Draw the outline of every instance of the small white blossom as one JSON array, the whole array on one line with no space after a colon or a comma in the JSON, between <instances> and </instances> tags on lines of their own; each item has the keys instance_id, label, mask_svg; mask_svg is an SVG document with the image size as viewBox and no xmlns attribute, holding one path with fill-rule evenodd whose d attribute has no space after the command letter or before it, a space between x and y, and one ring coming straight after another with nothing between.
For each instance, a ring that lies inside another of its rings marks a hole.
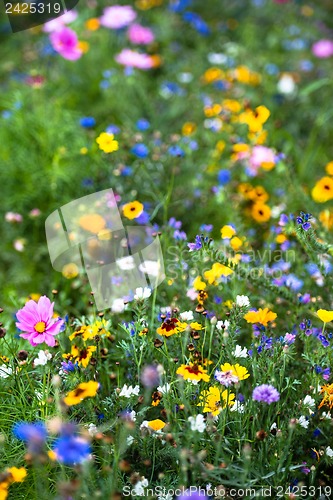
<instances>
[{"instance_id":1,"label":"small white blossom","mask_svg":"<svg viewBox=\"0 0 333 500\"><path fill-rule=\"evenodd\" d=\"M206 426L204 419L204 416L201 414L199 414L195 417L192 416L188 417L188 421L190 422L192 431L197 431L201 433L205 432Z\"/></svg>"},{"instance_id":2,"label":"small white blossom","mask_svg":"<svg viewBox=\"0 0 333 500\"><path fill-rule=\"evenodd\" d=\"M0 376L1 378L5 378L9 377L12 373L12 368L4 364L3 363L0 367Z\"/></svg>"},{"instance_id":3,"label":"small white blossom","mask_svg":"<svg viewBox=\"0 0 333 500\"><path fill-rule=\"evenodd\" d=\"M139 481L135 484L133 489L133 493L138 496L144 496L145 494L144 488L148 486L148 480L143 476L141 481Z\"/></svg>"},{"instance_id":4,"label":"small white blossom","mask_svg":"<svg viewBox=\"0 0 333 500\"><path fill-rule=\"evenodd\" d=\"M188 321L192 321L194 319L193 312L191 311L187 311L180 313L180 317L181 321L187 322Z\"/></svg>"},{"instance_id":5,"label":"small white blossom","mask_svg":"<svg viewBox=\"0 0 333 500\"><path fill-rule=\"evenodd\" d=\"M162 386L158 386L157 388L157 391L161 392L163 395L168 393L171 387L171 385L167 383Z\"/></svg>"},{"instance_id":6,"label":"small white blossom","mask_svg":"<svg viewBox=\"0 0 333 500\"><path fill-rule=\"evenodd\" d=\"M223 329L227 330L230 324L230 322L228 320L222 321L221 320L217 322L216 325L217 330L222 331Z\"/></svg>"},{"instance_id":7,"label":"small white blossom","mask_svg":"<svg viewBox=\"0 0 333 500\"><path fill-rule=\"evenodd\" d=\"M312 396L306 395L303 401L303 405L308 407L311 408L315 406L315 402L314 398L310 397Z\"/></svg>"},{"instance_id":8,"label":"small white blossom","mask_svg":"<svg viewBox=\"0 0 333 500\"><path fill-rule=\"evenodd\" d=\"M270 431L275 430L277 430L277 425L275 421L271 426L270 429Z\"/></svg>"},{"instance_id":9,"label":"small white blossom","mask_svg":"<svg viewBox=\"0 0 333 500\"><path fill-rule=\"evenodd\" d=\"M304 428L307 429L309 425L309 420L307 420L305 416L301 415L303 416L299 417L298 422L299 425Z\"/></svg>"},{"instance_id":10,"label":"small white blossom","mask_svg":"<svg viewBox=\"0 0 333 500\"><path fill-rule=\"evenodd\" d=\"M244 295L237 295L236 298L236 305L239 307L248 307L250 306L250 302L248 296Z\"/></svg>"},{"instance_id":11,"label":"small white blossom","mask_svg":"<svg viewBox=\"0 0 333 500\"><path fill-rule=\"evenodd\" d=\"M129 414L130 419L134 422L136 421L136 413L133 409Z\"/></svg>"},{"instance_id":12,"label":"small white blossom","mask_svg":"<svg viewBox=\"0 0 333 500\"><path fill-rule=\"evenodd\" d=\"M130 435L130 436L127 437L126 442L128 446L132 446L131 445L134 441L134 437Z\"/></svg>"},{"instance_id":13,"label":"small white blossom","mask_svg":"<svg viewBox=\"0 0 333 500\"><path fill-rule=\"evenodd\" d=\"M329 445L326 449L326 455L331 458L333 457L333 451L331 447Z\"/></svg>"},{"instance_id":14,"label":"small white blossom","mask_svg":"<svg viewBox=\"0 0 333 500\"><path fill-rule=\"evenodd\" d=\"M230 407L230 411L237 411L239 413L244 413L245 409L245 408L244 404L242 404L238 401L237 401Z\"/></svg>"},{"instance_id":15,"label":"small white blossom","mask_svg":"<svg viewBox=\"0 0 333 500\"><path fill-rule=\"evenodd\" d=\"M125 304L123 300L124 299L118 298L113 301L111 308L112 312L117 313L121 313L123 312L125 308Z\"/></svg>"},{"instance_id":16,"label":"small white blossom","mask_svg":"<svg viewBox=\"0 0 333 500\"><path fill-rule=\"evenodd\" d=\"M35 366L44 366L46 365L48 361L52 359L52 354L47 350L40 350L38 354L38 357L33 360Z\"/></svg>"},{"instance_id":17,"label":"small white blossom","mask_svg":"<svg viewBox=\"0 0 333 500\"><path fill-rule=\"evenodd\" d=\"M117 260L116 262L118 266L121 270L132 270L136 267L135 264L134 259L132 256L128 256Z\"/></svg>"},{"instance_id":18,"label":"small white blossom","mask_svg":"<svg viewBox=\"0 0 333 500\"><path fill-rule=\"evenodd\" d=\"M285 73L280 78L277 85L277 90L278 88L279 93L286 94L294 94L297 88L294 80L292 76L292 75Z\"/></svg>"},{"instance_id":19,"label":"small white blossom","mask_svg":"<svg viewBox=\"0 0 333 500\"><path fill-rule=\"evenodd\" d=\"M149 298L151 295L151 289L148 287L143 287L145 288L139 287L137 287L135 292L134 299L136 300L140 300Z\"/></svg>"},{"instance_id":20,"label":"small white blossom","mask_svg":"<svg viewBox=\"0 0 333 500\"><path fill-rule=\"evenodd\" d=\"M132 385L128 386L125 384L119 394L120 397L124 397L129 398L134 395L139 395L139 391L140 389L139 385L136 385L134 388Z\"/></svg>"},{"instance_id":21,"label":"small white blossom","mask_svg":"<svg viewBox=\"0 0 333 500\"><path fill-rule=\"evenodd\" d=\"M145 261L139 265L139 270L142 272L154 277L159 277L161 272L162 271L160 262L158 261L147 260ZM163 271L162 274L163 276Z\"/></svg>"},{"instance_id":22,"label":"small white blossom","mask_svg":"<svg viewBox=\"0 0 333 500\"><path fill-rule=\"evenodd\" d=\"M236 345L235 349L233 353L233 355L237 358L244 358L248 357L248 352L246 347L241 347L240 345Z\"/></svg>"},{"instance_id":23,"label":"small white blossom","mask_svg":"<svg viewBox=\"0 0 333 500\"><path fill-rule=\"evenodd\" d=\"M95 435L97 432L97 428L95 424L91 423L90 423L88 427L88 432L91 436L95 436Z\"/></svg>"},{"instance_id":24,"label":"small white blossom","mask_svg":"<svg viewBox=\"0 0 333 500\"><path fill-rule=\"evenodd\" d=\"M171 500L173 499L173 495L169 493L166 493L164 496L163 494L157 497L157 500Z\"/></svg>"}]
</instances>

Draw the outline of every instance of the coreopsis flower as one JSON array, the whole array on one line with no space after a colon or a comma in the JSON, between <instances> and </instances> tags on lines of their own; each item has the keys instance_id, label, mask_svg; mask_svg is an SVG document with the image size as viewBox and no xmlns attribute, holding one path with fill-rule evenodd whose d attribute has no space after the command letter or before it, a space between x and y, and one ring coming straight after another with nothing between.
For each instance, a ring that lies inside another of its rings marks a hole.
<instances>
[{"instance_id":1,"label":"coreopsis flower","mask_svg":"<svg viewBox=\"0 0 333 500\"><path fill-rule=\"evenodd\" d=\"M321 309L317 311L317 316L318 314L319 319L325 323L333 321L333 311L329 311L322 309Z\"/></svg>"},{"instance_id":2,"label":"coreopsis flower","mask_svg":"<svg viewBox=\"0 0 333 500\"><path fill-rule=\"evenodd\" d=\"M270 111L264 106L259 106L254 110L248 109L239 115L239 119L240 123L244 123L248 125L249 131L253 133L256 133L261 131L264 124L270 116Z\"/></svg>"},{"instance_id":3,"label":"coreopsis flower","mask_svg":"<svg viewBox=\"0 0 333 500\"><path fill-rule=\"evenodd\" d=\"M316 202L320 203L324 203L332 199L333 199L333 180L331 177L325 176L317 182L311 192L312 197Z\"/></svg>"},{"instance_id":4,"label":"coreopsis flower","mask_svg":"<svg viewBox=\"0 0 333 500\"><path fill-rule=\"evenodd\" d=\"M49 346L53 347L55 344L55 340L54 336L58 335L64 323L62 319L53 317L53 310L54 304L45 295L39 298L38 303L32 300L28 301L23 308L19 310L16 314L18 321L16 324L17 328L26 333L20 334L20 337L28 340L33 347L44 342Z\"/></svg>"},{"instance_id":5,"label":"coreopsis flower","mask_svg":"<svg viewBox=\"0 0 333 500\"><path fill-rule=\"evenodd\" d=\"M252 395L252 399L256 401L263 402L270 404L274 402L276 402L280 399L280 395L276 388L275 388L271 385L267 384L263 384L261 385L256 387L253 391Z\"/></svg>"},{"instance_id":6,"label":"coreopsis flower","mask_svg":"<svg viewBox=\"0 0 333 500\"><path fill-rule=\"evenodd\" d=\"M72 406L78 404L83 400L88 397L94 397L97 393L99 387L99 383L94 381L90 381L88 382L80 383L74 390L69 392L64 399L64 403L68 406Z\"/></svg>"},{"instance_id":7,"label":"coreopsis flower","mask_svg":"<svg viewBox=\"0 0 333 500\"><path fill-rule=\"evenodd\" d=\"M106 132L102 132L96 139L97 144L99 145L99 149L106 153L110 153L118 150L119 149L119 145L118 141L114 139L114 134Z\"/></svg>"},{"instance_id":8,"label":"coreopsis flower","mask_svg":"<svg viewBox=\"0 0 333 500\"><path fill-rule=\"evenodd\" d=\"M93 352L97 350L96 346L89 346L82 348L81 349L74 345L71 348L71 353L69 354L63 354L63 358L70 360L74 363L76 363L84 368L86 368L88 365L92 356Z\"/></svg>"},{"instance_id":9,"label":"coreopsis flower","mask_svg":"<svg viewBox=\"0 0 333 500\"><path fill-rule=\"evenodd\" d=\"M144 209L144 205L138 201L136 199L135 201L125 204L122 209L123 213L123 215L127 218L131 220L138 218L142 213Z\"/></svg>"},{"instance_id":10,"label":"coreopsis flower","mask_svg":"<svg viewBox=\"0 0 333 500\"><path fill-rule=\"evenodd\" d=\"M208 389L201 392L199 398L201 401L197 406L203 406L203 412L207 412L213 414L211 415L216 416L227 406L233 406L235 398L235 393L229 393L227 389L221 392L219 388L213 386Z\"/></svg>"},{"instance_id":11,"label":"coreopsis flower","mask_svg":"<svg viewBox=\"0 0 333 500\"><path fill-rule=\"evenodd\" d=\"M157 333L160 335L168 337L173 335L184 331L187 327L187 323L183 322L181 322L176 318L169 318L171 319L166 319L158 329L157 327Z\"/></svg>"},{"instance_id":12,"label":"coreopsis flower","mask_svg":"<svg viewBox=\"0 0 333 500\"><path fill-rule=\"evenodd\" d=\"M277 314L271 311L267 308L263 309L261 308L260 307L258 311L250 311L244 315L244 319L249 323L259 323L263 325L263 326L267 326L269 322L274 321L277 316Z\"/></svg>"},{"instance_id":13,"label":"coreopsis flower","mask_svg":"<svg viewBox=\"0 0 333 500\"><path fill-rule=\"evenodd\" d=\"M196 384L202 380L206 382L208 382L210 378L206 371L202 366L198 364L190 363L189 365L185 365L183 364L177 369L176 374L181 376L182 377L186 380Z\"/></svg>"}]
</instances>

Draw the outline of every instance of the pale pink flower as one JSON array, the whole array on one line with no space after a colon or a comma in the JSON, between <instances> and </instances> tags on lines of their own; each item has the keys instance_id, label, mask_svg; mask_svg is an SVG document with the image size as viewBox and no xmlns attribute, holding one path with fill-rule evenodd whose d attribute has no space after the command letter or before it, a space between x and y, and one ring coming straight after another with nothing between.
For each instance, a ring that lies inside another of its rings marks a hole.
<instances>
[{"instance_id":1,"label":"pale pink flower","mask_svg":"<svg viewBox=\"0 0 333 500\"><path fill-rule=\"evenodd\" d=\"M64 27L59 30L52 32L50 35L50 40L53 47L60 55L66 59L73 61L78 59L81 57L82 53L78 46L78 40L77 36L75 32L69 28Z\"/></svg>"},{"instance_id":2,"label":"pale pink flower","mask_svg":"<svg viewBox=\"0 0 333 500\"><path fill-rule=\"evenodd\" d=\"M114 29L119 29L123 28L127 26L134 21L137 15L131 6L122 6L116 5L114 6L110 6L105 8L102 15L99 20L101 25L107 28Z\"/></svg>"},{"instance_id":3,"label":"pale pink flower","mask_svg":"<svg viewBox=\"0 0 333 500\"><path fill-rule=\"evenodd\" d=\"M22 309L19 310L16 315L18 321L16 325L18 329L25 333L20 334L21 337L28 340L33 347L44 342L49 346L53 347L55 344L54 336L59 333L64 322L61 318L53 318L53 310L54 304L45 296L41 296L37 304L34 300L29 300Z\"/></svg>"},{"instance_id":4,"label":"pale pink flower","mask_svg":"<svg viewBox=\"0 0 333 500\"><path fill-rule=\"evenodd\" d=\"M250 167L254 174L257 172L258 168L266 164L275 164L275 154L273 150L265 146L258 145L253 147L251 155L249 159Z\"/></svg>"},{"instance_id":5,"label":"pale pink flower","mask_svg":"<svg viewBox=\"0 0 333 500\"><path fill-rule=\"evenodd\" d=\"M22 222L23 218L21 214L12 212L7 212L5 215L5 219L7 222L14 223L18 223Z\"/></svg>"},{"instance_id":6,"label":"pale pink flower","mask_svg":"<svg viewBox=\"0 0 333 500\"><path fill-rule=\"evenodd\" d=\"M128 37L131 43L141 45L147 45L153 42L154 40L154 35L151 29L140 25L138 24L132 24L129 28L127 34Z\"/></svg>"},{"instance_id":7,"label":"pale pink flower","mask_svg":"<svg viewBox=\"0 0 333 500\"><path fill-rule=\"evenodd\" d=\"M318 58L327 58L333 56L333 41L328 39L321 39L313 44L312 47L312 53Z\"/></svg>"},{"instance_id":8,"label":"pale pink flower","mask_svg":"<svg viewBox=\"0 0 333 500\"><path fill-rule=\"evenodd\" d=\"M45 23L42 28L44 32L50 33L54 31L57 31L64 27L66 24L70 24L72 22L76 19L78 15L77 11L71 10L60 16Z\"/></svg>"},{"instance_id":9,"label":"pale pink flower","mask_svg":"<svg viewBox=\"0 0 333 500\"><path fill-rule=\"evenodd\" d=\"M153 60L149 55L137 52L130 49L124 49L114 58L118 63L123 65L127 67L133 67L145 70L147 70L153 67Z\"/></svg>"}]
</instances>

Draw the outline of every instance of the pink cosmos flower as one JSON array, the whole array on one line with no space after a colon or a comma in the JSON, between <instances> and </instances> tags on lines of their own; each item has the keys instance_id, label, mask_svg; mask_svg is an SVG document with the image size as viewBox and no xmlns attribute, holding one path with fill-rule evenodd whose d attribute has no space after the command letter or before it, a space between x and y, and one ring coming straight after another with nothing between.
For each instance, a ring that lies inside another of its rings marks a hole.
<instances>
[{"instance_id":1,"label":"pink cosmos flower","mask_svg":"<svg viewBox=\"0 0 333 500\"><path fill-rule=\"evenodd\" d=\"M327 58L333 56L333 41L328 39L321 39L313 44L312 49L312 53L318 58Z\"/></svg>"},{"instance_id":2,"label":"pink cosmos flower","mask_svg":"<svg viewBox=\"0 0 333 500\"><path fill-rule=\"evenodd\" d=\"M50 38L51 43L55 51L56 51L63 57L68 60L74 61L81 57L82 53L78 46L78 40L77 36L75 32L69 28L65 27L51 33Z\"/></svg>"},{"instance_id":3,"label":"pink cosmos flower","mask_svg":"<svg viewBox=\"0 0 333 500\"><path fill-rule=\"evenodd\" d=\"M149 55L137 52L130 49L124 49L114 58L118 63L123 65L127 67L133 67L145 70L147 70L153 67L153 60Z\"/></svg>"},{"instance_id":4,"label":"pink cosmos flower","mask_svg":"<svg viewBox=\"0 0 333 500\"><path fill-rule=\"evenodd\" d=\"M16 323L17 328L26 333L19 334L21 337L28 340L33 347L44 342L49 346L53 347L55 344L54 336L59 333L64 323L63 319L53 318L53 310L54 304L45 296L41 296L37 304L34 300L29 300L22 309L17 312L16 316L18 320Z\"/></svg>"},{"instance_id":5,"label":"pink cosmos flower","mask_svg":"<svg viewBox=\"0 0 333 500\"><path fill-rule=\"evenodd\" d=\"M262 166L264 167L268 167L268 169L272 168L272 165L275 165L275 155L273 150L267 147L258 145L253 147L251 155L249 161L250 167L254 174L257 172L258 168Z\"/></svg>"},{"instance_id":6,"label":"pink cosmos flower","mask_svg":"<svg viewBox=\"0 0 333 500\"><path fill-rule=\"evenodd\" d=\"M7 222L14 223L18 223L22 222L23 218L21 214L12 212L7 212L5 215L5 219Z\"/></svg>"},{"instance_id":7,"label":"pink cosmos flower","mask_svg":"<svg viewBox=\"0 0 333 500\"><path fill-rule=\"evenodd\" d=\"M154 40L154 35L151 29L140 25L138 24L132 24L129 28L127 34L128 37L131 43L136 44L143 45L147 45L153 42Z\"/></svg>"},{"instance_id":8,"label":"pink cosmos flower","mask_svg":"<svg viewBox=\"0 0 333 500\"><path fill-rule=\"evenodd\" d=\"M122 6L116 5L114 6L110 6L105 8L102 15L99 20L101 25L107 28L114 29L119 29L123 28L127 26L134 21L137 15L131 6Z\"/></svg>"}]
</instances>

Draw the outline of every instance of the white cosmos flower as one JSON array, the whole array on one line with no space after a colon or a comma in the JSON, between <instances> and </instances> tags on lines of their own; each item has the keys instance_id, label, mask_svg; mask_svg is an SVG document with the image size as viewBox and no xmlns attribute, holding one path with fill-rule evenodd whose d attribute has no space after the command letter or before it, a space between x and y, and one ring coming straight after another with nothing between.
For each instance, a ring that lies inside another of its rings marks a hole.
<instances>
[{"instance_id":1,"label":"white cosmos flower","mask_svg":"<svg viewBox=\"0 0 333 500\"><path fill-rule=\"evenodd\" d=\"M121 270L131 270L135 268L135 264L134 259L132 256L128 256L117 260L116 262L118 266Z\"/></svg>"},{"instance_id":2,"label":"white cosmos flower","mask_svg":"<svg viewBox=\"0 0 333 500\"><path fill-rule=\"evenodd\" d=\"M52 359L52 354L47 350L40 350L38 354L38 357L33 360L35 366L44 366L46 365L48 361Z\"/></svg>"},{"instance_id":3,"label":"white cosmos flower","mask_svg":"<svg viewBox=\"0 0 333 500\"><path fill-rule=\"evenodd\" d=\"M236 305L239 307L249 307L250 305L249 297L245 295L237 295L236 298Z\"/></svg>"},{"instance_id":4,"label":"white cosmos flower","mask_svg":"<svg viewBox=\"0 0 333 500\"><path fill-rule=\"evenodd\" d=\"M199 414L194 417L192 416L188 417L188 421L190 422L192 431L197 431L201 433L203 433L204 432L206 428L206 424L204 420L204 416L201 414Z\"/></svg>"},{"instance_id":5,"label":"white cosmos flower","mask_svg":"<svg viewBox=\"0 0 333 500\"><path fill-rule=\"evenodd\" d=\"M135 292L134 299L136 300L140 300L148 298L151 296L151 289L147 287L141 288L143 287L138 287Z\"/></svg>"},{"instance_id":6,"label":"white cosmos flower","mask_svg":"<svg viewBox=\"0 0 333 500\"><path fill-rule=\"evenodd\" d=\"M120 313L124 311L125 307L125 303L124 303L123 299L119 298L113 301L111 308L112 312L116 313Z\"/></svg>"},{"instance_id":7,"label":"white cosmos flower","mask_svg":"<svg viewBox=\"0 0 333 500\"><path fill-rule=\"evenodd\" d=\"M192 321L194 319L193 312L191 311L185 311L181 313L180 312L180 317L181 321L186 321L184 322Z\"/></svg>"},{"instance_id":8,"label":"white cosmos flower","mask_svg":"<svg viewBox=\"0 0 333 500\"><path fill-rule=\"evenodd\" d=\"M12 373L12 369L11 367L4 364L3 363L0 367L0 378L5 378L9 377Z\"/></svg>"},{"instance_id":9,"label":"white cosmos flower","mask_svg":"<svg viewBox=\"0 0 333 500\"><path fill-rule=\"evenodd\" d=\"M244 358L248 357L247 348L245 347L241 347L240 345L236 345L235 350L234 349L233 355L237 358Z\"/></svg>"}]
</instances>

